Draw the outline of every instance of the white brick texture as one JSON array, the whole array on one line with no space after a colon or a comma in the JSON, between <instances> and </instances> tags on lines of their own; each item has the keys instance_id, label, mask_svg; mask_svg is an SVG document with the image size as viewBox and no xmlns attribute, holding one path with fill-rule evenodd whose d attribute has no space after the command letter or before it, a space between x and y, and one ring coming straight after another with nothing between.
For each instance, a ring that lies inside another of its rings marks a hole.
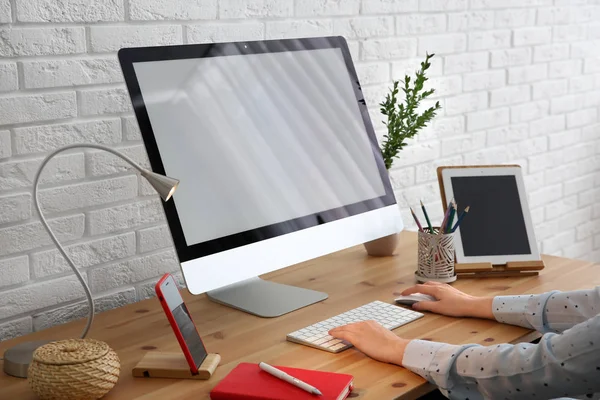
<instances>
[{"instance_id":1,"label":"white brick texture","mask_svg":"<svg viewBox=\"0 0 600 400\"><path fill-rule=\"evenodd\" d=\"M179 44L182 43L182 26L174 25L143 25L121 26L97 26L95 25L89 28L89 38L92 52L114 52L124 47Z\"/></svg>"},{"instance_id":2,"label":"white brick texture","mask_svg":"<svg viewBox=\"0 0 600 400\"><path fill-rule=\"evenodd\" d=\"M38 0L34 1L20 1L16 2L17 8L17 21L22 22L89 22L112 21L122 21L124 18L124 11L123 0L76 0L62 1L58 5L56 0Z\"/></svg>"},{"instance_id":3,"label":"white brick texture","mask_svg":"<svg viewBox=\"0 0 600 400\"><path fill-rule=\"evenodd\" d=\"M425 55L426 53L445 54L458 53L466 50L467 42L466 34L462 33L455 33L451 34L424 36L419 37L418 46L419 55Z\"/></svg>"},{"instance_id":4,"label":"white brick texture","mask_svg":"<svg viewBox=\"0 0 600 400\"><path fill-rule=\"evenodd\" d=\"M12 21L11 6L10 0L0 0L0 23L9 23Z\"/></svg>"},{"instance_id":5,"label":"white brick texture","mask_svg":"<svg viewBox=\"0 0 600 400\"><path fill-rule=\"evenodd\" d=\"M416 55L417 40L413 38L388 38L384 39L378 39L366 40L362 42L362 59L367 60L376 60L400 58L408 58Z\"/></svg>"},{"instance_id":6,"label":"white brick texture","mask_svg":"<svg viewBox=\"0 0 600 400\"><path fill-rule=\"evenodd\" d=\"M294 12L294 0L219 0L219 19L226 19L251 18L262 17L290 17Z\"/></svg>"},{"instance_id":7,"label":"white brick texture","mask_svg":"<svg viewBox=\"0 0 600 400\"><path fill-rule=\"evenodd\" d=\"M4 125L20 123L53 120L74 117L77 113L75 92L60 92L56 93L18 95L5 97L0 97L0 124Z\"/></svg>"},{"instance_id":8,"label":"white brick texture","mask_svg":"<svg viewBox=\"0 0 600 400\"><path fill-rule=\"evenodd\" d=\"M122 135L125 140L130 141L134 141L141 140L141 135L137 120L134 116L127 116L122 119L122 131L123 129Z\"/></svg>"},{"instance_id":9,"label":"white brick texture","mask_svg":"<svg viewBox=\"0 0 600 400\"><path fill-rule=\"evenodd\" d=\"M165 225L160 225L149 228L142 229L137 232L138 245L140 253L144 253L167 247L173 244L168 227Z\"/></svg>"},{"instance_id":10,"label":"white brick texture","mask_svg":"<svg viewBox=\"0 0 600 400\"><path fill-rule=\"evenodd\" d=\"M15 128L14 132L15 154L24 154L46 152L68 145L78 143L89 143L110 144L119 143L121 139L121 121L117 118L107 118L102 120L98 120L63 124L56 124Z\"/></svg>"},{"instance_id":11,"label":"white brick texture","mask_svg":"<svg viewBox=\"0 0 600 400\"><path fill-rule=\"evenodd\" d=\"M5 130L1 130L3 131L0 131L0 159L6 158L10 157L12 152L11 139L10 131Z\"/></svg>"},{"instance_id":12,"label":"white brick texture","mask_svg":"<svg viewBox=\"0 0 600 400\"><path fill-rule=\"evenodd\" d=\"M120 158L110 153L103 151L93 151L87 153L87 167L88 175L95 176L114 174L131 170L131 166L126 162ZM129 157L135 162L144 168L150 168L150 166L144 146L141 144L137 144L129 147L118 148L118 151Z\"/></svg>"},{"instance_id":13,"label":"white brick texture","mask_svg":"<svg viewBox=\"0 0 600 400\"><path fill-rule=\"evenodd\" d=\"M166 250L156 254L146 255L127 262L119 263L91 269L89 273L91 290L95 293L111 290L124 285L130 285L140 281L160 276L165 273L176 271L179 267L173 250Z\"/></svg>"},{"instance_id":14,"label":"white brick texture","mask_svg":"<svg viewBox=\"0 0 600 400\"><path fill-rule=\"evenodd\" d=\"M418 11L418 0L403 0L399 1L393 0L361 0L362 6L362 12L366 14L375 13L406 13ZM358 0L349 0L349 2L358 3ZM316 0L319 2L326 2L326 0ZM311 1L304 1L305 3L309 3Z\"/></svg>"},{"instance_id":15,"label":"white brick texture","mask_svg":"<svg viewBox=\"0 0 600 400\"><path fill-rule=\"evenodd\" d=\"M12 195L0 196L0 224L19 221L29 219L31 216L32 205L31 194L27 193Z\"/></svg>"},{"instance_id":16,"label":"white brick texture","mask_svg":"<svg viewBox=\"0 0 600 400\"><path fill-rule=\"evenodd\" d=\"M75 276L68 276L60 279L45 281L22 287L6 290L0 298L0 320L19 315L30 313L38 309L41 303L46 307L74 300L83 296L84 292L80 283Z\"/></svg>"},{"instance_id":17,"label":"white brick texture","mask_svg":"<svg viewBox=\"0 0 600 400\"><path fill-rule=\"evenodd\" d=\"M325 15L329 16L342 15L353 15L358 14L360 7L360 0L343 0L339 1L321 0L314 0L310 1L295 1L295 16L304 16L308 17L313 16L321 16ZM377 0L369 1L371 3L377 3Z\"/></svg>"},{"instance_id":18,"label":"white brick texture","mask_svg":"<svg viewBox=\"0 0 600 400\"><path fill-rule=\"evenodd\" d=\"M82 207L86 207L104 204L112 202L134 198L137 194L137 177L132 175L110 179L106 179L74 184L54 188L44 189L39 192L39 200L44 212L52 213L65 211ZM69 199L68 203L63 199Z\"/></svg>"},{"instance_id":19,"label":"white brick texture","mask_svg":"<svg viewBox=\"0 0 600 400\"><path fill-rule=\"evenodd\" d=\"M23 189L30 189L37 171L43 158L36 158L34 159L8 159L8 161L0 162L0 190ZM84 159L83 154L69 154L67 155L59 155L49 161L46 165L40 179L40 184L63 182L85 178Z\"/></svg>"},{"instance_id":20,"label":"white brick texture","mask_svg":"<svg viewBox=\"0 0 600 400\"><path fill-rule=\"evenodd\" d=\"M497 50L491 51L491 65L493 68L502 67L515 66L529 64L532 58L532 49L528 47L526 48L515 48L503 50Z\"/></svg>"},{"instance_id":21,"label":"white brick texture","mask_svg":"<svg viewBox=\"0 0 600 400\"><path fill-rule=\"evenodd\" d=\"M266 22L266 39L274 39L285 38L289 33L294 37L330 36L333 33L333 23L329 20L305 20L301 21L270 21Z\"/></svg>"},{"instance_id":22,"label":"white brick texture","mask_svg":"<svg viewBox=\"0 0 600 400\"><path fill-rule=\"evenodd\" d=\"M28 251L43 246L50 244L51 240L41 223L36 221L20 225L3 228L0 229L0 242L2 245L0 248L0 256L4 256ZM54 233L60 241L67 241L77 239L82 237L84 230L84 214L78 214L72 216L50 219L49 224Z\"/></svg>"},{"instance_id":23,"label":"white brick texture","mask_svg":"<svg viewBox=\"0 0 600 400\"><path fill-rule=\"evenodd\" d=\"M13 62L0 62L0 92L4 92L13 91L18 89L18 75L17 64Z\"/></svg>"},{"instance_id":24,"label":"white brick texture","mask_svg":"<svg viewBox=\"0 0 600 400\"><path fill-rule=\"evenodd\" d=\"M414 14L399 15L396 18L396 33L403 35L414 35L440 33L446 31L447 17L443 14Z\"/></svg>"},{"instance_id":25,"label":"white brick texture","mask_svg":"<svg viewBox=\"0 0 600 400\"><path fill-rule=\"evenodd\" d=\"M28 56L59 55L81 53L85 52L85 32L83 27L37 28L14 28L0 27L0 56L5 57Z\"/></svg>"},{"instance_id":26,"label":"white brick texture","mask_svg":"<svg viewBox=\"0 0 600 400\"><path fill-rule=\"evenodd\" d=\"M486 52L477 52L473 53L469 53L454 55L449 55L444 58L444 74L450 74L463 73L467 72L483 70L487 69L489 64L489 54Z\"/></svg>"},{"instance_id":27,"label":"white brick texture","mask_svg":"<svg viewBox=\"0 0 600 400\"><path fill-rule=\"evenodd\" d=\"M491 31L482 31L470 32L468 35L468 47L469 51L500 49L509 48L511 44L512 31L508 30L493 30Z\"/></svg>"},{"instance_id":28,"label":"white brick texture","mask_svg":"<svg viewBox=\"0 0 600 400\"><path fill-rule=\"evenodd\" d=\"M63 86L84 85L98 84L120 82L122 78L122 74L117 60L113 57L109 58L74 59L66 60L36 61L27 61L23 62L24 79L24 86L29 89L34 88L59 87Z\"/></svg>"},{"instance_id":29,"label":"white brick texture","mask_svg":"<svg viewBox=\"0 0 600 400\"><path fill-rule=\"evenodd\" d=\"M95 89L83 90L79 92L79 98L80 106L79 110L81 115L97 115L121 113L131 111L131 102L127 90L124 88L112 88L108 89Z\"/></svg>"},{"instance_id":30,"label":"white brick texture","mask_svg":"<svg viewBox=\"0 0 600 400\"><path fill-rule=\"evenodd\" d=\"M135 254L136 249L134 232L127 232L127 233L75 244L69 246L65 246L65 250L74 262L78 269L82 269L131 256ZM58 250L54 249L33 254L31 262L34 276L38 278L59 274L70 271L70 268L65 260Z\"/></svg>"},{"instance_id":31,"label":"white brick texture","mask_svg":"<svg viewBox=\"0 0 600 400\"><path fill-rule=\"evenodd\" d=\"M77 302L77 303L59 307L33 315L33 326L36 331L46 329L53 326L79 319L87 318L88 308L87 302ZM101 295L95 296L94 303L96 312L102 312L129 304L142 299L136 299L136 290L132 287L115 292L111 292Z\"/></svg>"},{"instance_id":32,"label":"white brick texture","mask_svg":"<svg viewBox=\"0 0 600 400\"><path fill-rule=\"evenodd\" d=\"M432 98L443 106L437 117L403 150L389 174L407 229L415 229L407 208L423 200L434 219L442 214L435 168L442 165L519 163L522 167L537 237L543 252L600 262L600 23L600 2L587 0L57 0L0 0L0 275L0 341L85 316L87 309L78 283L42 227L33 208L31 186L38 167L48 153L63 146L78 143L99 143L119 149L147 168L149 163L116 54L121 47L148 46L333 35L346 37L378 139L386 132L378 107L393 81L417 70L426 53L435 53L425 86L436 90ZM40 190L42 208L95 293L100 311L154 296L153 285L162 273L180 270L160 200L151 186L120 159L102 151L83 149L58 155L45 167Z\"/></svg>"},{"instance_id":33,"label":"white brick texture","mask_svg":"<svg viewBox=\"0 0 600 400\"><path fill-rule=\"evenodd\" d=\"M187 37L188 43L205 43L233 41L252 40L259 40L265 38L265 25L261 22L241 22L237 21L228 23L207 23L187 26Z\"/></svg>"},{"instance_id":34,"label":"white brick texture","mask_svg":"<svg viewBox=\"0 0 600 400\"><path fill-rule=\"evenodd\" d=\"M0 273L2 277L0 281L0 288L5 288L25 282L29 280L29 259L27 255L5 259L0 262Z\"/></svg>"},{"instance_id":35,"label":"white brick texture","mask_svg":"<svg viewBox=\"0 0 600 400\"><path fill-rule=\"evenodd\" d=\"M527 27L527 28L514 29L513 37L514 45L518 47L528 45L532 45L548 43L551 41L551 27Z\"/></svg>"},{"instance_id":36,"label":"white brick texture","mask_svg":"<svg viewBox=\"0 0 600 400\"><path fill-rule=\"evenodd\" d=\"M22 317L24 318L12 319L7 322L0 324L0 336L5 340L23 335L32 332L32 317Z\"/></svg>"},{"instance_id":37,"label":"white brick texture","mask_svg":"<svg viewBox=\"0 0 600 400\"><path fill-rule=\"evenodd\" d=\"M164 221L164 217L161 204L157 198L151 200L141 201L90 211L87 216L87 221L91 235L99 235L138 227Z\"/></svg>"},{"instance_id":38,"label":"white brick texture","mask_svg":"<svg viewBox=\"0 0 600 400\"><path fill-rule=\"evenodd\" d=\"M348 39L371 38L381 36L392 36L394 31L394 18L390 16L384 17L372 17L350 18L341 18L333 20L333 28L337 35L341 35Z\"/></svg>"},{"instance_id":39,"label":"white brick texture","mask_svg":"<svg viewBox=\"0 0 600 400\"><path fill-rule=\"evenodd\" d=\"M217 0L177 0L165 2L163 1L129 0L129 15L132 20L138 20L142 21L153 20L205 20L203 19L213 20L217 18L218 7Z\"/></svg>"}]
</instances>

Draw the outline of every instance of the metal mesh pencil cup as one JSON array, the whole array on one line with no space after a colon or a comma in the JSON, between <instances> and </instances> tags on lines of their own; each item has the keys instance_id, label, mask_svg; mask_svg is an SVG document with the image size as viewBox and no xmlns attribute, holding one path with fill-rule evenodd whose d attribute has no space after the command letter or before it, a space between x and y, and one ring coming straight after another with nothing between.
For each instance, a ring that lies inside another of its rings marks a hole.
<instances>
[{"instance_id":1,"label":"metal mesh pencil cup","mask_svg":"<svg viewBox=\"0 0 600 400\"><path fill-rule=\"evenodd\" d=\"M437 228L434 228L434 235L426 231L418 231L418 270L414 273L418 282L435 281L445 283L456 281L455 267L454 269L455 259L454 233L441 234L437 234Z\"/></svg>"}]
</instances>

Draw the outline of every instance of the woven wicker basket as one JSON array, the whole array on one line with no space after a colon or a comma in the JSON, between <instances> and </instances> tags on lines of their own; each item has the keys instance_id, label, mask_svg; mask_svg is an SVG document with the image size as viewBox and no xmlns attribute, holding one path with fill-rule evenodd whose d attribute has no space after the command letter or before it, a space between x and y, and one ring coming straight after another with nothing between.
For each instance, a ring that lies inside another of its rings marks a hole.
<instances>
[{"instance_id":1,"label":"woven wicker basket","mask_svg":"<svg viewBox=\"0 0 600 400\"><path fill-rule=\"evenodd\" d=\"M70 339L50 343L40 347L33 353L33 360L28 369L28 382L35 393L43 400L86 400L99 399L114 387L118 379L120 371L120 362L118 356L106 343L92 339Z\"/></svg>"}]
</instances>

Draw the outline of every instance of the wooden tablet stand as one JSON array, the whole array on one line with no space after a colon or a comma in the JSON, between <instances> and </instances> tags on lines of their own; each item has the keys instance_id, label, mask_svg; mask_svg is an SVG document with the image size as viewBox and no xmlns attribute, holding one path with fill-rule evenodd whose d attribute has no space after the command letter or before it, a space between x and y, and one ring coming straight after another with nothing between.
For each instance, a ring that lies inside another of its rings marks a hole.
<instances>
[{"instance_id":1,"label":"wooden tablet stand","mask_svg":"<svg viewBox=\"0 0 600 400\"><path fill-rule=\"evenodd\" d=\"M455 263L455 272L458 278L473 278L494 277L517 276L531 276L538 275L540 270L544 269L544 264L543 260L535 260L531 261L515 261L500 265L494 265L490 262L468 263ZM521 167L518 165L487 165L485 166L441 166L437 168L437 173L443 207L445 213L448 203L445 194L442 172L444 169L461 168L487 168L510 167Z\"/></svg>"},{"instance_id":2,"label":"wooden tablet stand","mask_svg":"<svg viewBox=\"0 0 600 400\"><path fill-rule=\"evenodd\" d=\"M189 366L183 354L181 353L169 353L154 351L149 351L144 356L132 370L133 377L150 378L194 379L199 380L206 380L211 377L219 364L221 358L219 354L210 353L198 369L198 374L192 374Z\"/></svg>"},{"instance_id":3,"label":"wooden tablet stand","mask_svg":"<svg viewBox=\"0 0 600 400\"><path fill-rule=\"evenodd\" d=\"M540 270L544 268L543 260L535 260L533 261L519 261L509 262L504 265L492 265L492 263L455 263L455 272L458 278L472 278L493 277L516 276L531 276L538 275Z\"/></svg>"}]
</instances>

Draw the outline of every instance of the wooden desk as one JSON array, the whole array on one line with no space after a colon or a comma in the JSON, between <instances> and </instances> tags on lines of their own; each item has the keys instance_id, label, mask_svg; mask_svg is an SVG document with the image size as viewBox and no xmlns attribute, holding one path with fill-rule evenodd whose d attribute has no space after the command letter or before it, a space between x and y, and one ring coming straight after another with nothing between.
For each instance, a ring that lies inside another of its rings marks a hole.
<instances>
[{"instance_id":1,"label":"wooden desk","mask_svg":"<svg viewBox=\"0 0 600 400\"><path fill-rule=\"evenodd\" d=\"M416 234L405 231L402 235L397 257L370 258L360 246L268 274L267 278L280 282L328 292L330 297L325 301L275 319L263 319L211 302L204 296L191 296L185 290L184 297L208 349L222 356L221 364L212 378L207 381L132 378L131 369L147 350L179 351L177 342L157 300L151 299L106 312L97 315L89 336L106 342L116 350L122 362L121 376L117 385L104 399L206 399L211 388L240 362L267 362L273 364L347 373L355 376L356 393L360 399L415 398L433 389L423 379L400 367L373 361L354 349L334 354L287 342L284 337L290 332L374 300L391 301L403 289L415 283L413 274L416 269ZM472 279L459 280L454 285L461 290L476 295L495 295L539 293L554 289L567 290L592 287L600 284L599 266L588 262L545 256L546 268L539 277ZM405 338L423 338L456 344L475 343L486 345L527 340L531 331L486 320L452 318L431 314L394 331ZM21 341L78 337L85 321L77 321L0 343L0 352ZM25 380L0 374L0 392L3 399L35 399Z\"/></svg>"}]
</instances>

